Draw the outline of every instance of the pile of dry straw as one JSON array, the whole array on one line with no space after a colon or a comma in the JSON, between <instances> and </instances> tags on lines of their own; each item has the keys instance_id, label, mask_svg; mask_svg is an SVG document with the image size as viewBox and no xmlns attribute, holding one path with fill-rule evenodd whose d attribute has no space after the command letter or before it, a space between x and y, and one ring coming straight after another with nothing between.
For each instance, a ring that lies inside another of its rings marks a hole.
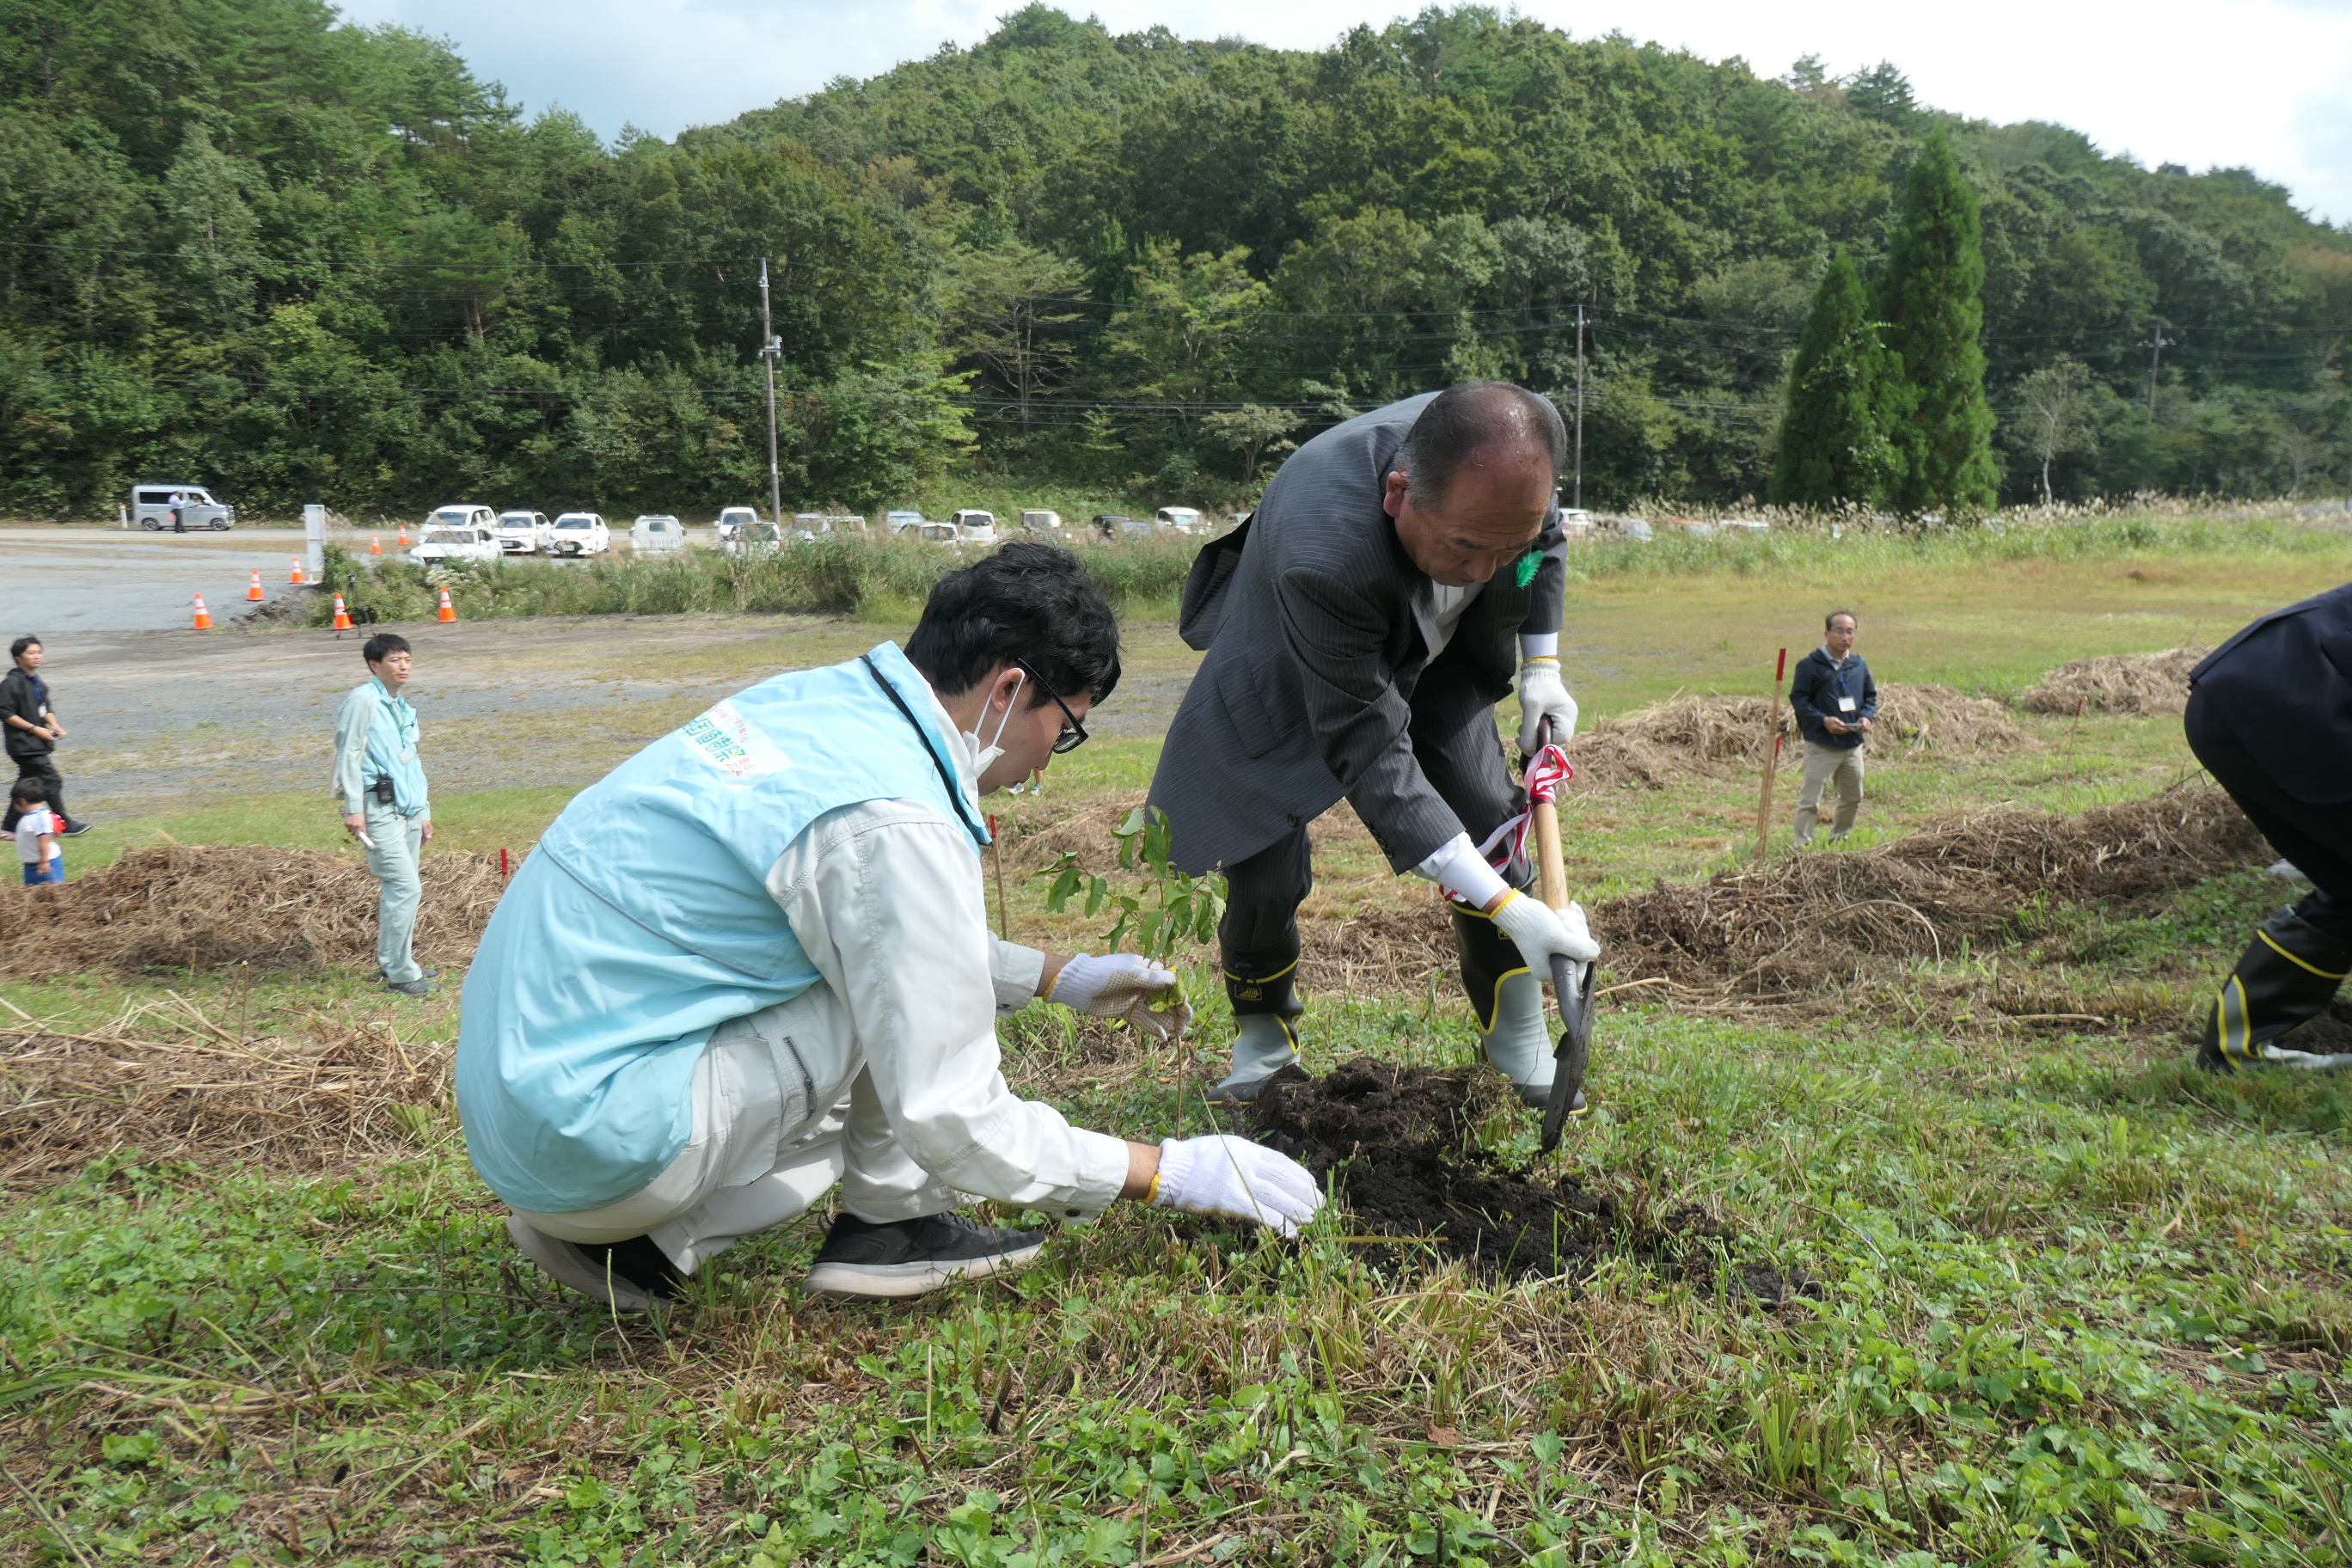
<instances>
[{"instance_id":1,"label":"pile of dry straw","mask_svg":"<svg viewBox=\"0 0 2352 1568\"><path fill-rule=\"evenodd\" d=\"M18 979L98 970L223 968L247 963L259 970L323 964L373 964L378 886L362 863L326 852L245 846L166 847L132 849L113 864L64 885L0 898L0 973ZM469 957L503 888L495 858L455 851L430 856L423 863L424 897L416 940L419 957L428 963L460 963Z\"/></svg>"},{"instance_id":2,"label":"pile of dry straw","mask_svg":"<svg viewBox=\"0 0 2352 1568\"><path fill-rule=\"evenodd\" d=\"M70 1033L27 1020L0 1031L0 1185L47 1185L72 1179L95 1160L130 1150L145 1162L249 1160L292 1169L336 1169L372 1156L409 1153L455 1131L446 1115L450 1055L445 1044L404 1042L387 1026L339 1027L313 1037L244 1036L175 997L134 1008L94 1033Z\"/></svg>"},{"instance_id":3,"label":"pile of dry straw","mask_svg":"<svg viewBox=\"0 0 2352 1568\"><path fill-rule=\"evenodd\" d=\"M1718 773L1759 769L1772 742L1774 705L1762 697L1682 696L1622 715L1601 719L1578 736L1568 749L1580 785L1662 787L1694 772ZM1963 695L1948 686L1883 684L1871 763L1875 766L1927 754L1940 757L2008 754L2032 745L2032 736L2011 721L2000 702ZM1799 736L1793 713L1784 701L1778 706L1778 728L1784 763L1796 758Z\"/></svg>"},{"instance_id":4,"label":"pile of dry straw","mask_svg":"<svg viewBox=\"0 0 2352 1568\"><path fill-rule=\"evenodd\" d=\"M2028 711L2045 714L2111 713L2132 715L2180 715L2186 709L2189 673L2213 650L2208 647L2186 646L2161 652L2143 655L2104 655L2069 662L2050 672L2042 681L2019 694L2016 705Z\"/></svg>"}]
</instances>

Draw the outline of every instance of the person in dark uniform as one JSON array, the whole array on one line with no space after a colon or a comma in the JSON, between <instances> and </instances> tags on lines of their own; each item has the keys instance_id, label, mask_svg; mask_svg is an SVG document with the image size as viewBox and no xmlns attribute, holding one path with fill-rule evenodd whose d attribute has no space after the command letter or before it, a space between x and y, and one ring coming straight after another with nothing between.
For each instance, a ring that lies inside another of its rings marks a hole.
<instances>
[{"instance_id":1,"label":"person in dark uniform","mask_svg":"<svg viewBox=\"0 0 2352 1568\"><path fill-rule=\"evenodd\" d=\"M2312 880L2314 891L2265 921L2218 994L2207 1017L2198 1065L2216 1072L2264 1062L2310 1068L2352 1066L2352 1055L2297 1049L2287 1040L2295 1029L2325 1011L2352 967L2352 583L2256 620L2194 669L2184 726L2193 752L2277 850Z\"/></svg>"},{"instance_id":2,"label":"person in dark uniform","mask_svg":"<svg viewBox=\"0 0 2352 1568\"><path fill-rule=\"evenodd\" d=\"M1298 907L1312 888L1309 822L1346 797L1398 872L1416 871L1450 892L1463 973L1491 1060L1532 1104L1548 1100L1554 1069L1539 986L1553 953L1589 963L1599 953L1578 908L1557 914L1522 891L1535 878L1507 834L1488 862L1487 840L1526 804L1506 762L1494 709L1517 681L1524 715L1519 744L1532 752L1541 720L1565 742L1578 712L1558 672L1566 539L1553 504L1566 435L1556 409L1518 386L1484 382L1407 399L1326 430L1285 461L1247 525L1203 548L1187 581L1180 628L1190 645L1208 651L1168 733L1150 799L1168 816L1173 859L1192 875L1222 867L1230 885L1219 948L1238 1029L1231 1069L1211 1098L1243 1102L1297 1056Z\"/></svg>"}]
</instances>

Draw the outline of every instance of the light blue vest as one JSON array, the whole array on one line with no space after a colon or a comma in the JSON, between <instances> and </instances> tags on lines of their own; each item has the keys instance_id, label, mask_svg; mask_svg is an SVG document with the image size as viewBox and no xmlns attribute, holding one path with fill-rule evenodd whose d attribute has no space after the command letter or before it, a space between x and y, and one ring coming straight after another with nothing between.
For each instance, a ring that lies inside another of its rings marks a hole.
<instances>
[{"instance_id":1,"label":"light blue vest","mask_svg":"<svg viewBox=\"0 0 2352 1568\"><path fill-rule=\"evenodd\" d=\"M465 984L456 1077L459 1111L473 1163L496 1194L516 1208L562 1214L603 1206L640 1191L675 1158L692 1133L691 1079L699 1053L719 1024L795 996L821 979L764 882L777 858L819 816L842 806L879 799L924 800L967 826L978 849L988 842L980 814L954 780L955 737L940 732L928 685L895 646L886 642L860 660L774 677L725 700L635 756L569 804L514 878L486 931Z\"/></svg>"}]
</instances>

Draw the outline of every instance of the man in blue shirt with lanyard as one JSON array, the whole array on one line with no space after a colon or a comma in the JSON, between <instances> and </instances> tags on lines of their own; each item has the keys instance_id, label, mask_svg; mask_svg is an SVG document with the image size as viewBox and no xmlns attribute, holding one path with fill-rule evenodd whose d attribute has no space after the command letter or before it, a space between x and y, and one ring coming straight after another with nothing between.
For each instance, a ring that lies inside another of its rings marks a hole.
<instances>
[{"instance_id":1,"label":"man in blue shirt with lanyard","mask_svg":"<svg viewBox=\"0 0 2352 1568\"><path fill-rule=\"evenodd\" d=\"M423 844L434 837L425 778L418 752L419 727L415 713L402 693L413 672L413 651L404 637L384 632L365 642L362 653L373 678L347 694L337 721L333 792L342 802L344 828L366 847L368 868L380 882L378 962L388 988L415 997L434 994L433 974L419 966L413 953L413 934L421 898L419 862Z\"/></svg>"},{"instance_id":2,"label":"man in blue shirt with lanyard","mask_svg":"<svg viewBox=\"0 0 2352 1568\"><path fill-rule=\"evenodd\" d=\"M1878 708L1878 694L1867 664L1852 650L1858 625L1853 614L1838 610L1825 618L1825 643L1800 662L1791 682L1790 697L1803 741L1803 773L1794 816L1795 841L1801 848L1812 839L1825 788L1834 780L1838 802L1829 835L1832 844L1842 841L1851 830L1864 795L1863 749Z\"/></svg>"}]
</instances>

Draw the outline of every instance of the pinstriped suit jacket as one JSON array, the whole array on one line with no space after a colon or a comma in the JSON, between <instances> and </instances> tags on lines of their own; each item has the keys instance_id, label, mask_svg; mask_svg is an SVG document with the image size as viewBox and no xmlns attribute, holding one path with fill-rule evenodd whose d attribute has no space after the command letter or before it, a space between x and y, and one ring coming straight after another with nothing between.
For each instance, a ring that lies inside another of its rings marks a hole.
<instances>
[{"instance_id":1,"label":"pinstriped suit jacket","mask_svg":"<svg viewBox=\"0 0 2352 1568\"><path fill-rule=\"evenodd\" d=\"M1266 489L1214 617L1208 652L1171 726L1150 798L1169 816L1174 859L1190 873L1238 863L1347 797L1398 871L1412 868L1465 828L1423 773L1408 733L1411 697L1425 666L1434 625L1434 584L1410 561L1381 503L1386 477L1412 423L1434 394L1423 395L1364 415L1316 437L1290 457ZM1516 635L1557 631L1564 605L1565 535L1554 515L1535 542L1539 564L1524 587L1507 566L1467 608L1446 651L1475 659L1475 687L1491 703L1510 692L1517 666Z\"/></svg>"}]
</instances>

